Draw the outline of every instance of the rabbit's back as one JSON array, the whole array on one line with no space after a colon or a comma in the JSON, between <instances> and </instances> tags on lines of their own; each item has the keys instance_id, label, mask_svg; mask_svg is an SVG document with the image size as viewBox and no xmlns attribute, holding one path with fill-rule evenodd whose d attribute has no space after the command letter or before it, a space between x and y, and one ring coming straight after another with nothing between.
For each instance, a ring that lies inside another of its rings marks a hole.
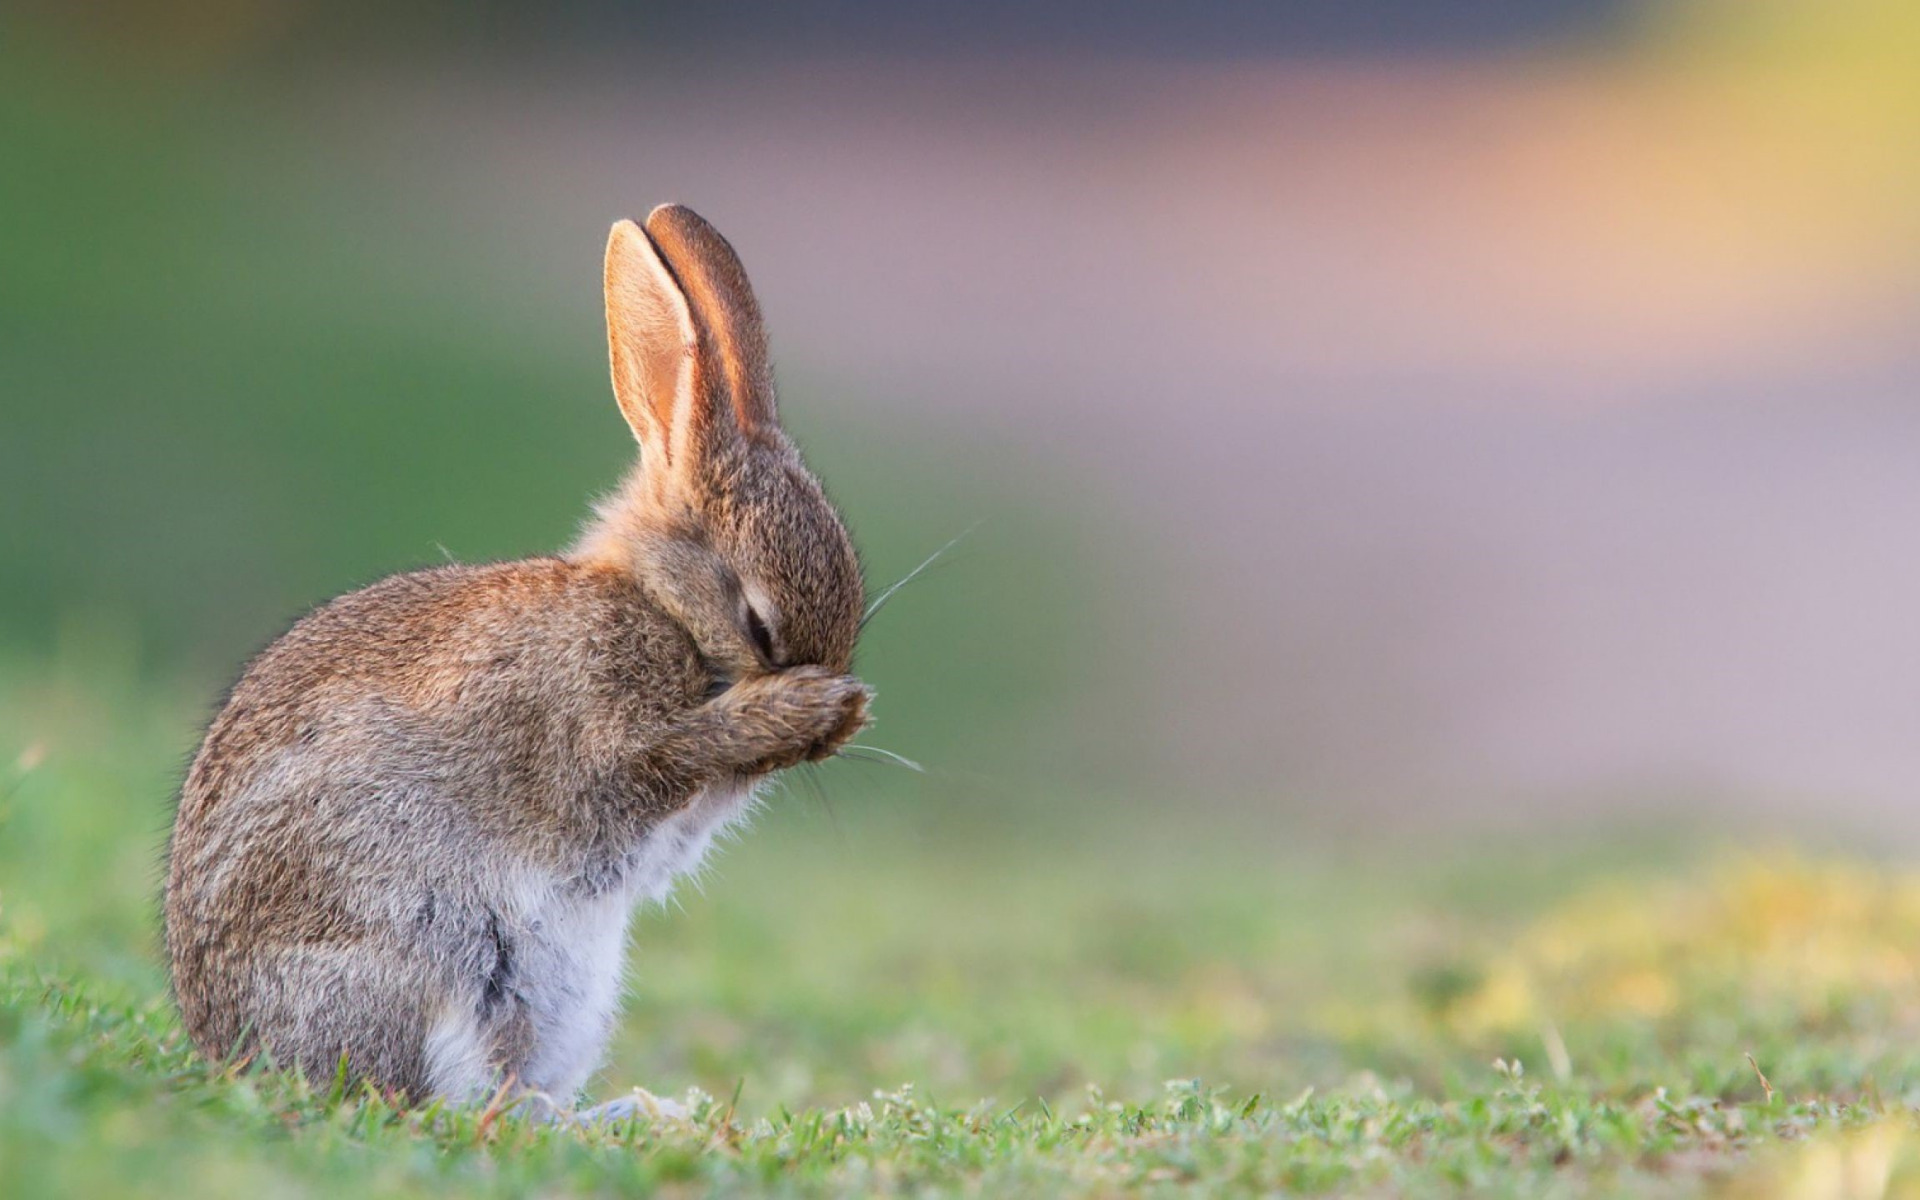
<instances>
[{"instance_id":1,"label":"rabbit's back","mask_svg":"<svg viewBox=\"0 0 1920 1200\"><path fill-rule=\"evenodd\" d=\"M183 787L168 871L167 933L183 1015L202 1050L224 1055L252 1031L285 1058L334 1039L316 997L338 992L342 1012L357 991L400 997L482 992L470 1010L486 1023L490 989L505 992L508 946L532 953L525 926L562 917L548 892L576 893L590 909L604 892L609 913L632 900L609 874L624 852L607 833L602 773L615 770L621 748L672 712L698 701L710 682L687 636L654 609L631 578L554 559L481 567L445 567L391 578L317 608L252 662L211 727ZM395 1044L373 1074L410 1091L446 1090L427 1060L460 1056L463 1047L432 1044L444 1020L427 1003L417 1012L384 1014ZM496 1016L530 1024L502 994ZM398 987L382 971L428 975ZM490 1031L532 1043L534 1029Z\"/></svg>"}]
</instances>

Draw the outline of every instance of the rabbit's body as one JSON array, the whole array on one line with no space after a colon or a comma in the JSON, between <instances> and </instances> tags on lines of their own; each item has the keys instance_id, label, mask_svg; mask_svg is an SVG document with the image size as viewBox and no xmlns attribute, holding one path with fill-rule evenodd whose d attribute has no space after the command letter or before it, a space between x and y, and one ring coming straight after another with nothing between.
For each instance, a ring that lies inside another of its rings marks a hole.
<instances>
[{"instance_id":1,"label":"rabbit's body","mask_svg":"<svg viewBox=\"0 0 1920 1200\"><path fill-rule=\"evenodd\" d=\"M171 846L166 924L176 995L195 1044L212 1056L258 1051L323 1078L338 1068L406 1096L476 1097L509 1080L569 1102L597 1065L618 1004L628 917L639 900L661 897L752 804L753 787L770 771L833 752L865 719L866 689L843 672L859 616L858 572L836 518L765 410L766 420L666 435L658 375L621 376L624 311L616 305L616 253L669 253L626 223L608 251L616 388L643 447L643 464L571 556L479 567L449 566L391 578L318 608L251 663L209 731L185 781ZM667 402L692 426L703 402L725 417L724 357L711 297L694 299L687 360L708 366L708 379L682 369ZM687 302L715 253L706 226L684 210L663 210L672 222L658 233L680 272L643 276L648 303Z\"/></svg>"},{"instance_id":2,"label":"rabbit's body","mask_svg":"<svg viewBox=\"0 0 1920 1200\"><path fill-rule=\"evenodd\" d=\"M645 731L698 701L712 683L691 640L619 573L550 562L441 569L390 579L317 610L265 653L238 686L189 773L174 852L178 902L198 915L175 949L190 977L225 989L226 995L180 990L191 1024L202 1012L211 1041L231 1045L244 1031L219 1024L221 1015L273 1010L304 1026L370 1015L355 999L371 961L407 986L368 981L409 1008L393 1018L425 1029L419 1060L399 1055L381 1075L391 1086L456 1095L495 1085L500 1065L528 1086L568 1096L585 1081L614 1012L627 917L638 899L663 896L675 875L696 865L717 830L744 812L748 781L714 781L676 809L669 796L622 775ZM376 888L384 904L346 909L324 899ZM342 961L332 942L350 933L352 952Z\"/></svg>"}]
</instances>

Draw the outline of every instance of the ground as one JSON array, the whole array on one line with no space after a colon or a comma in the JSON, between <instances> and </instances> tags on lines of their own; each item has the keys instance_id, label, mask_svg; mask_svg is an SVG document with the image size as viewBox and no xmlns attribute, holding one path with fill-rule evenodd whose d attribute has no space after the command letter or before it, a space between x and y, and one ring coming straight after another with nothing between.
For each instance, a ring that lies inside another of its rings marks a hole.
<instances>
[{"instance_id":1,"label":"ground","mask_svg":"<svg viewBox=\"0 0 1920 1200\"><path fill-rule=\"evenodd\" d=\"M691 1101L690 1119L582 1132L488 1110L396 1109L374 1094L196 1059L185 1046L156 957L153 902L170 784L191 728L192 700L147 684L17 665L0 679L0 1171L11 1195L511 1195L663 1191L1025 1193L1181 1192L1866 1195L1919 1186L1920 874L1857 855L1652 831L1359 842L1287 836L1286 823L1242 814L1184 818L1077 797L1020 811L948 801L891 811L883 782L837 801L794 787L697 887L639 919L628 1013L596 1097L638 1084Z\"/></svg>"}]
</instances>

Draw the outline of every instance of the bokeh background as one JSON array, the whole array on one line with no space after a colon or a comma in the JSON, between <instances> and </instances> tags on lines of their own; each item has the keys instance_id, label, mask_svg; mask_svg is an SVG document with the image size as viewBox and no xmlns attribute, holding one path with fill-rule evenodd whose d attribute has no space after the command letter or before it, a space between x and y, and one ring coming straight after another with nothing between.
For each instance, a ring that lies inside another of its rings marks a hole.
<instances>
[{"instance_id":1,"label":"bokeh background","mask_svg":"<svg viewBox=\"0 0 1920 1200\"><path fill-rule=\"evenodd\" d=\"M903 596L866 645L888 739L967 794L1123 788L1147 804L1240 805L1338 825L1724 805L1906 825L1920 774L1920 336L1920 17L1898 2L1430 3L970 6L339 4L227 0L14 6L4 25L0 200L0 642L12 658L99 654L218 681L300 609L352 584L425 562L523 555L559 546L630 455L605 387L595 268L605 225L668 198L698 206L741 247L769 309L790 421L849 512L877 585L978 523L949 564Z\"/></svg>"},{"instance_id":2,"label":"bokeh background","mask_svg":"<svg viewBox=\"0 0 1920 1200\"><path fill-rule=\"evenodd\" d=\"M960 977L1026 962L1033 996L1064 987L1043 965L1075 946L1152 975L1197 955L1192 916L1231 943L1238 901L1312 907L1305 847L1614 830L1752 829L1905 846L1920 824L1920 8L1894 0L1350 0L1346 3L726 4L50 0L0 9L0 746L26 778L11 806L8 912L26 944L152 985L149 899L172 787L222 683L300 610L359 583L424 563L520 556L559 548L633 454L607 387L597 272L607 224L670 199L694 205L740 248L770 318L787 420L854 526L875 590L963 531L973 532L870 627L860 666L881 690L874 741L928 770L836 763L721 866L715 904L648 926L666 960L719 930L734 957L697 968L747 1010L792 896L825 895L810 994L831 1015L835 954L896 952L920 1013L875 1066L843 1063L847 1089L882 1069L974 1080L984 1068L928 1031L980 1015ZM1157 1044L1113 1050L1109 1076L1180 1069L1180 1047L1231 1037L1235 1016L1211 1009ZM984 891L999 898L946 929L938 963L908 949L926 910L968 911ZM753 1050L722 1028L685 1076L723 1081ZM47 760L97 799L67 807L32 781ZM1198 863L1156 900L1153 866L1176 842ZM1119 874L1139 884L1135 901L1073 907ZM807 1079L765 1084L772 1096L816 1095ZM643 985L672 1013L672 972Z\"/></svg>"}]
</instances>

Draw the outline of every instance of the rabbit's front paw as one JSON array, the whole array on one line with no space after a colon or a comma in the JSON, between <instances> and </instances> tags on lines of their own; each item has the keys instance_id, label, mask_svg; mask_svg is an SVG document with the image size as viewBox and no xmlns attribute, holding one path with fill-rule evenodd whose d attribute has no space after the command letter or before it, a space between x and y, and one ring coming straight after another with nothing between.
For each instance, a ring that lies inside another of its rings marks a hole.
<instances>
[{"instance_id":1,"label":"rabbit's front paw","mask_svg":"<svg viewBox=\"0 0 1920 1200\"><path fill-rule=\"evenodd\" d=\"M763 773L829 757L866 724L870 688L853 676L831 674L819 668L802 667L741 682L727 694L737 719L754 733L753 740L765 749L748 767L750 773Z\"/></svg>"}]
</instances>

